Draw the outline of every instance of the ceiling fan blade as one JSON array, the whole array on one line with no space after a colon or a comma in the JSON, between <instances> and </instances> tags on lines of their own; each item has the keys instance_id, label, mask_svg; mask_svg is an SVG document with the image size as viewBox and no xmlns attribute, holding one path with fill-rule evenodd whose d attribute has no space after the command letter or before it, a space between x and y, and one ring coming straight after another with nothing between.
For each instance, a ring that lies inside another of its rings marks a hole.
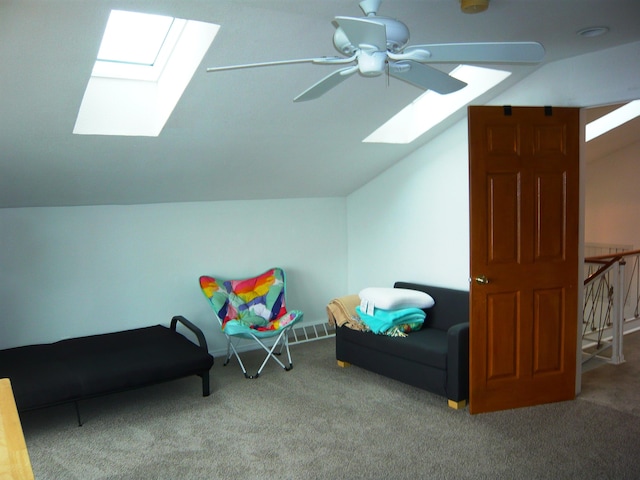
<instances>
[{"instance_id":1,"label":"ceiling fan blade","mask_svg":"<svg viewBox=\"0 0 640 480\"><path fill-rule=\"evenodd\" d=\"M544 58L545 52L544 48L540 43L534 42L485 42L481 43L466 43L444 44L418 45L405 48L402 53L415 55L419 49L430 53L420 62L439 63L538 63Z\"/></svg>"},{"instance_id":2,"label":"ceiling fan blade","mask_svg":"<svg viewBox=\"0 0 640 480\"><path fill-rule=\"evenodd\" d=\"M347 58L334 56L336 57L322 57L299 59L276 61L254 63L214 67L210 67L206 69L207 72L211 72L259 67L283 65L301 63L332 64L336 64L349 63L355 60L355 56Z\"/></svg>"},{"instance_id":3,"label":"ceiling fan blade","mask_svg":"<svg viewBox=\"0 0 640 480\"><path fill-rule=\"evenodd\" d=\"M386 28L384 24L372 20L353 17L345 17L337 16L335 21L343 31L353 46L359 48L363 48L360 46L373 46L379 51L387 51Z\"/></svg>"},{"instance_id":4,"label":"ceiling fan blade","mask_svg":"<svg viewBox=\"0 0 640 480\"><path fill-rule=\"evenodd\" d=\"M466 86L467 84L435 68L410 60L404 60L389 65L389 74L414 85L420 88L431 90L441 94L445 94L452 93Z\"/></svg>"},{"instance_id":5,"label":"ceiling fan blade","mask_svg":"<svg viewBox=\"0 0 640 480\"><path fill-rule=\"evenodd\" d=\"M359 70L357 66L352 66L336 70L319 81L296 97L294 98L294 102L298 102L316 99L328 91L333 88Z\"/></svg>"}]
</instances>

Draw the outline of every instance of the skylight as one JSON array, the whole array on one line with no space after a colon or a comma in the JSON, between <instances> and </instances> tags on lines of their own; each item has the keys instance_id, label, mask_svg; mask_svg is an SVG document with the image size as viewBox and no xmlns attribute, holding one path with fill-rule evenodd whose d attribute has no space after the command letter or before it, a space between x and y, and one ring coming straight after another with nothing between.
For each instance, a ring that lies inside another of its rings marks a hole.
<instances>
[{"instance_id":1,"label":"skylight","mask_svg":"<svg viewBox=\"0 0 640 480\"><path fill-rule=\"evenodd\" d=\"M384 143L405 144L411 142L468 104L474 99L494 87L512 74L506 71L466 65L459 65L449 74L452 76L467 83L467 86L451 94L441 95L433 91L428 90L362 141L369 143Z\"/></svg>"},{"instance_id":2,"label":"skylight","mask_svg":"<svg viewBox=\"0 0 640 480\"><path fill-rule=\"evenodd\" d=\"M634 100L619 108L593 121L586 125L585 134L585 139L587 142L639 116L640 116L640 100Z\"/></svg>"},{"instance_id":3,"label":"skylight","mask_svg":"<svg viewBox=\"0 0 640 480\"><path fill-rule=\"evenodd\" d=\"M98 54L81 105L73 132L79 134L142 136L158 136L187 86L218 31L220 25L163 16L113 10L109 17Z\"/></svg>"}]
</instances>

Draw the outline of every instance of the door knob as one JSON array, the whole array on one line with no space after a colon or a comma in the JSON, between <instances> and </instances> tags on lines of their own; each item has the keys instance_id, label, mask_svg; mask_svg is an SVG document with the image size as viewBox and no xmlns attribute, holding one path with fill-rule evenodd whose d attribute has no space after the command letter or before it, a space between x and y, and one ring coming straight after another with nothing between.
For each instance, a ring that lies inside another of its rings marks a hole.
<instances>
[{"instance_id":1,"label":"door knob","mask_svg":"<svg viewBox=\"0 0 640 480\"><path fill-rule=\"evenodd\" d=\"M476 283L481 284L487 284L489 283L489 279L484 275L481 275L475 278Z\"/></svg>"}]
</instances>

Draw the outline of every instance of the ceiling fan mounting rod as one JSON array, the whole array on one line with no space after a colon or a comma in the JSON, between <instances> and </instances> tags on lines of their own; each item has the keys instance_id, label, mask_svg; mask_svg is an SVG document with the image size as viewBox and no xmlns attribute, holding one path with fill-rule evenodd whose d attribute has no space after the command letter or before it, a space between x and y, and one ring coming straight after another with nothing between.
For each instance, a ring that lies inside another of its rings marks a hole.
<instances>
[{"instance_id":1,"label":"ceiling fan mounting rod","mask_svg":"<svg viewBox=\"0 0 640 480\"><path fill-rule=\"evenodd\" d=\"M360 8L362 9L366 16L375 16L379 9L382 0L364 0L359 3Z\"/></svg>"}]
</instances>

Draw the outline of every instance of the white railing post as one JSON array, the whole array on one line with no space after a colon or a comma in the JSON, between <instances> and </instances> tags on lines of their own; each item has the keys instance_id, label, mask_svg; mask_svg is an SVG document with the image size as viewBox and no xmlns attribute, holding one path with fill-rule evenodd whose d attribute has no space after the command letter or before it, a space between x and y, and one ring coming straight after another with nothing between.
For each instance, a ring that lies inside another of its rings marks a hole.
<instances>
[{"instance_id":1,"label":"white railing post","mask_svg":"<svg viewBox=\"0 0 640 480\"><path fill-rule=\"evenodd\" d=\"M640 249L635 250L585 258L585 263L594 267L587 270L583 310L583 321L582 350L589 356L583 363L609 349L612 355L605 360L611 364L624 364L623 342L625 334L640 330ZM627 263L630 257L634 258L631 264ZM596 272L591 272L600 264ZM627 269L630 264L631 270Z\"/></svg>"},{"instance_id":2,"label":"white railing post","mask_svg":"<svg viewBox=\"0 0 640 480\"><path fill-rule=\"evenodd\" d=\"M624 325L624 311L625 261L624 258L617 262L615 271L613 277L613 298L612 325L612 353L610 363L615 364L620 364L624 362L623 347Z\"/></svg>"}]
</instances>

